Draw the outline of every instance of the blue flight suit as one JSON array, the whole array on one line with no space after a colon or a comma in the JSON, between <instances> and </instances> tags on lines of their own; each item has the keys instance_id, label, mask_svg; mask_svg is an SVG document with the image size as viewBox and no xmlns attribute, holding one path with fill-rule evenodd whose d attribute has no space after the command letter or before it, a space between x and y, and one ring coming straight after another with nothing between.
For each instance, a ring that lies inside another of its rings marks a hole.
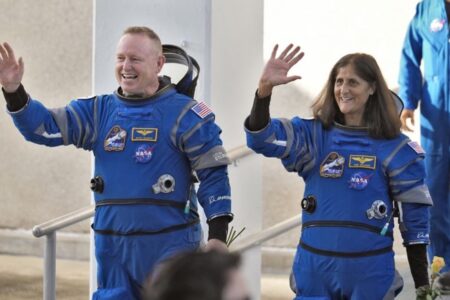
<instances>
[{"instance_id":1,"label":"blue flight suit","mask_svg":"<svg viewBox=\"0 0 450 300\"><path fill-rule=\"evenodd\" d=\"M405 108L413 110L417 108L420 100L421 145L426 151L425 163L427 172L427 181L434 204L431 210L431 220L430 237L431 243L429 248L431 257L436 256L443 256L448 265L441 271L450 271L450 162L449 158L450 150L450 91L449 76L450 72L449 57L449 29L444 0L425 0L417 4L416 14L412 20L407 31L402 52L399 81L400 87L399 97L405 101ZM423 77L420 68L422 60L424 64Z\"/></svg>"},{"instance_id":2,"label":"blue flight suit","mask_svg":"<svg viewBox=\"0 0 450 300\"><path fill-rule=\"evenodd\" d=\"M318 120L295 119L272 119L266 127L259 131L250 131L246 128L248 146L255 151L269 157L278 157L288 171L298 173L305 182L302 222L302 233L293 264L293 271L298 300L303 299L363 299L368 300L393 299L403 286L402 279L395 269L393 248L394 202L398 205L401 232L405 245L429 243L428 207L431 201L424 179L423 152L419 145L402 135L390 140L372 139L364 128L357 129L337 124L327 131ZM313 205L305 210L304 200L313 198Z\"/></svg>"},{"instance_id":3,"label":"blue flight suit","mask_svg":"<svg viewBox=\"0 0 450 300\"><path fill-rule=\"evenodd\" d=\"M95 232L96 255L98 266L98 288L92 299L140 299L140 288L156 264L163 259L180 251L198 249L202 234L197 211L197 198L203 208L208 221L220 216L232 216L230 190L227 169L229 161L220 138L221 129L215 123L215 116L207 106L177 92L173 85L167 84L151 97L144 99L131 99L124 97L118 92L86 99L76 99L64 108L47 109L37 100L30 99L24 108L11 114L15 124L27 140L48 146L73 145L93 152L95 156L95 218L92 227ZM197 192L194 187L193 170L200 181Z\"/></svg>"}]
</instances>

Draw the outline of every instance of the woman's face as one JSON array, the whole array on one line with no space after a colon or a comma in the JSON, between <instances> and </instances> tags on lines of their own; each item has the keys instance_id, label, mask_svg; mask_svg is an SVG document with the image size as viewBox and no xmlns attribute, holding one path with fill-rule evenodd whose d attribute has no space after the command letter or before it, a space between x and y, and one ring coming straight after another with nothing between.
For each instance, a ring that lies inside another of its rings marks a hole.
<instances>
[{"instance_id":1,"label":"woman's face","mask_svg":"<svg viewBox=\"0 0 450 300\"><path fill-rule=\"evenodd\" d=\"M338 69L338 71L334 85L334 93L336 102L340 110L344 115L345 121L345 125L354 126L360 126L364 124L362 119L365 107L370 95L374 94L374 89L371 84L357 75L352 65L348 65Z\"/></svg>"}]
</instances>

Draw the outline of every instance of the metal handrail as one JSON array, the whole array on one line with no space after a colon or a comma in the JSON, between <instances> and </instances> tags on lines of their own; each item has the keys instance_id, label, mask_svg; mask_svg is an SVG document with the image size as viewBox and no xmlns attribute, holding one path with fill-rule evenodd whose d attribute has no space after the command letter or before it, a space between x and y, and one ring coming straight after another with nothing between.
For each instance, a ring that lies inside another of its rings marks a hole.
<instances>
[{"instance_id":1,"label":"metal handrail","mask_svg":"<svg viewBox=\"0 0 450 300\"><path fill-rule=\"evenodd\" d=\"M33 227L32 232L35 237L39 237L46 236L46 241L44 253L44 265L43 288L43 300L56 300L56 289L55 285L56 279L56 231L60 230L77 223L85 220L94 216L95 210L95 205L90 205L90 206L74 211L40 224ZM247 146L243 145L226 151L228 157L235 165L237 160L245 157L253 153Z\"/></svg>"},{"instance_id":2,"label":"metal handrail","mask_svg":"<svg viewBox=\"0 0 450 300\"><path fill-rule=\"evenodd\" d=\"M259 232L249 236L230 246L230 250L237 252L242 252L259 246L266 241L278 236L279 235L297 227L301 225L301 214L300 214L272 226Z\"/></svg>"},{"instance_id":3,"label":"metal handrail","mask_svg":"<svg viewBox=\"0 0 450 300\"><path fill-rule=\"evenodd\" d=\"M95 205L89 206L56 218L33 227L32 232L35 237L39 237L46 236L46 240L44 254L44 264L43 287L43 300L56 300L56 231L90 218L94 215Z\"/></svg>"},{"instance_id":4,"label":"metal handrail","mask_svg":"<svg viewBox=\"0 0 450 300\"><path fill-rule=\"evenodd\" d=\"M227 151L227 155L232 162L235 162L240 159L255 153L255 152L246 146L244 145L242 145L231 149Z\"/></svg>"},{"instance_id":5,"label":"metal handrail","mask_svg":"<svg viewBox=\"0 0 450 300\"><path fill-rule=\"evenodd\" d=\"M40 224L33 227L32 232L35 237L41 237L43 236L67 227L87 219L93 216L95 209L95 205L91 205L69 213L48 221Z\"/></svg>"}]
</instances>

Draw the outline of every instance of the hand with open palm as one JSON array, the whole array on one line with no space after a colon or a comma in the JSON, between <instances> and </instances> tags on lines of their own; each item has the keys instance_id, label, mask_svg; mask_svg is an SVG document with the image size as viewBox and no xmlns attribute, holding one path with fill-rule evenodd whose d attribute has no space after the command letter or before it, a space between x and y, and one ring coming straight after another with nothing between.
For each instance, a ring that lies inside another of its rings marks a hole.
<instances>
[{"instance_id":1,"label":"hand with open palm","mask_svg":"<svg viewBox=\"0 0 450 300\"><path fill-rule=\"evenodd\" d=\"M6 92L12 93L17 90L21 83L24 72L24 64L22 59L20 56L19 60L16 60L13 49L7 42L0 44L0 84Z\"/></svg>"},{"instance_id":2,"label":"hand with open palm","mask_svg":"<svg viewBox=\"0 0 450 300\"><path fill-rule=\"evenodd\" d=\"M271 94L273 87L278 85L285 84L298 79L301 79L301 77L297 75L288 76L289 71L297 62L301 60L304 55L304 52L300 52L300 47L298 46L294 47L292 43L284 49L278 57L276 57L278 48L278 44L274 46L271 56L265 66L259 82L258 93L257 91L259 97L265 97Z\"/></svg>"}]
</instances>

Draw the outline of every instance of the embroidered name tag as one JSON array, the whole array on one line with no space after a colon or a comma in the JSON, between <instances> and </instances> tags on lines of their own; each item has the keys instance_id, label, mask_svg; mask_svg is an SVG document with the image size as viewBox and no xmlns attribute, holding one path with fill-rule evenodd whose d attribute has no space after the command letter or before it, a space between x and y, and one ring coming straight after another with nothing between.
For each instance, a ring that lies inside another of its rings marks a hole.
<instances>
[{"instance_id":1,"label":"embroidered name tag","mask_svg":"<svg viewBox=\"0 0 450 300\"><path fill-rule=\"evenodd\" d=\"M134 141L149 141L153 142L157 141L158 132L158 128L132 128L132 135L131 140Z\"/></svg>"},{"instance_id":2,"label":"embroidered name tag","mask_svg":"<svg viewBox=\"0 0 450 300\"><path fill-rule=\"evenodd\" d=\"M376 156L362 155L350 155L349 163L349 167L352 168L375 169L376 167Z\"/></svg>"}]
</instances>

